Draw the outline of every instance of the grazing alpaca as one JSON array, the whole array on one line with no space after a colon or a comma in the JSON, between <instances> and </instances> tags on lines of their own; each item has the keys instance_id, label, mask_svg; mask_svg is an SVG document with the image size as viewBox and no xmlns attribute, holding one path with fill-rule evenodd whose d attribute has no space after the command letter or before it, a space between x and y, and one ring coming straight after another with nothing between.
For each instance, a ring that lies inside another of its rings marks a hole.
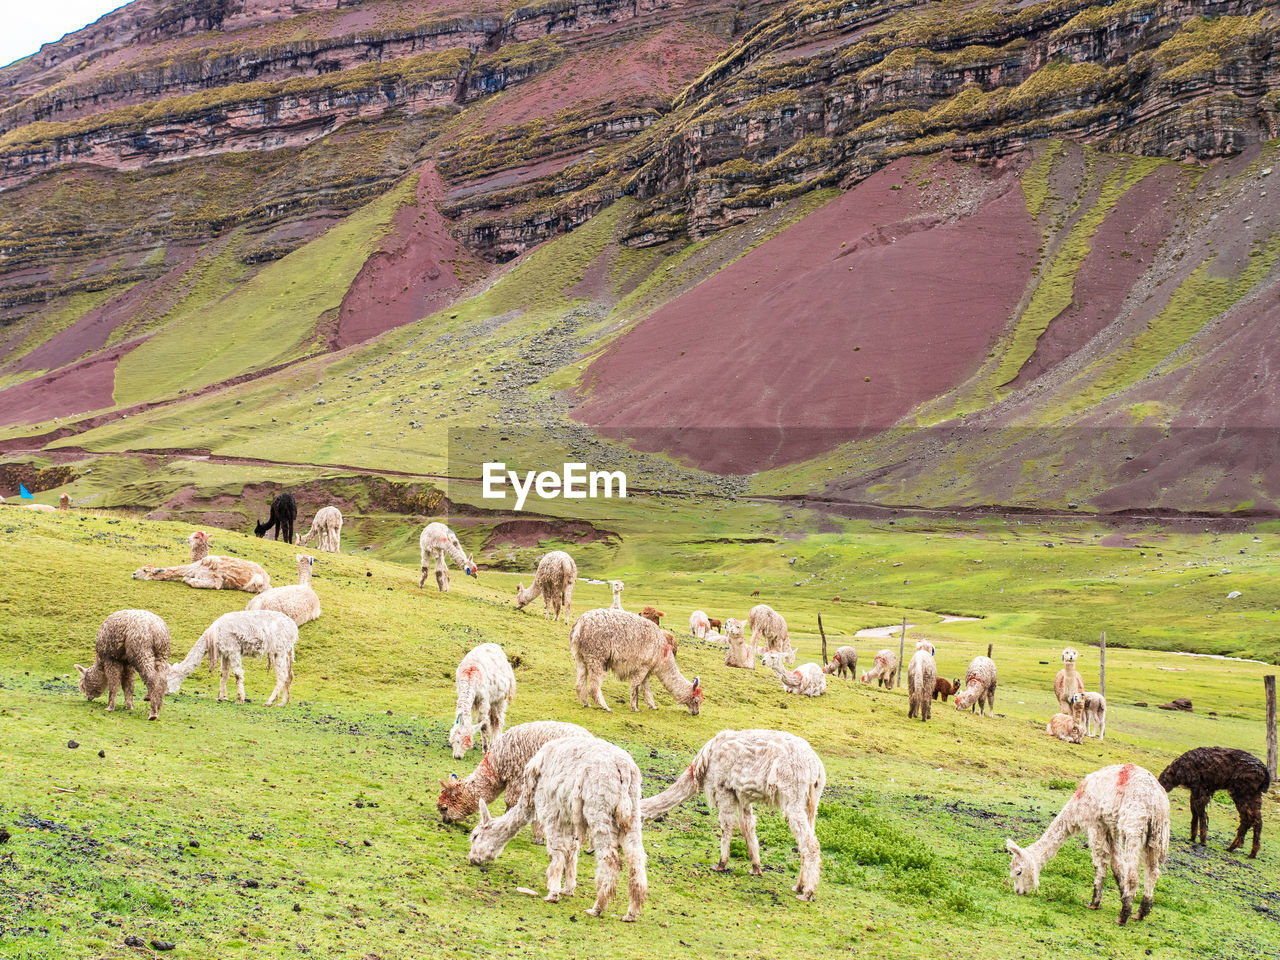
<instances>
[{"instance_id":1,"label":"grazing alpaca","mask_svg":"<svg viewBox=\"0 0 1280 960\"><path fill-rule=\"evenodd\" d=\"M254 562L235 557L208 555L202 559L188 564L165 568L159 568L149 565L136 570L131 577L136 580L180 580L192 588L205 589L235 589L253 593L261 593L271 588L270 577L262 566ZM192 550L197 549L197 541L192 540Z\"/></svg>"},{"instance_id":2,"label":"grazing alpaca","mask_svg":"<svg viewBox=\"0 0 1280 960\"><path fill-rule=\"evenodd\" d=\"M487 750L491 741L501 734L507 708L514 700L516 693L516 681L511 667L502 648L495 643L484 643L475 647L464 656L455 672L456 704L455 720L448 736L454 759L461 759L473 744L473 714L478 718L483 749Z\"/></svg>"},{"instance_id":3,"label":"grazing alpaca","mask_svg":"<svg viewBox=\"0 0 1280 960\"><path fill-rule=\"evenodd\" d=\"M1096 735L1100 741L1104 739L1106 720L1106 700L1099 692L1085 692L1084 697L1084 720L1086 724L1086 733L1090 736Z\"/></svg>"},{"instance_id":4,"label":"grazing alpaca","mask_svg":"<svg viewBox=\"0 0 1280 960\"><path fill-rule=\"evenodd\" d=\"M1200 845L1207 844L1207 806L1214 793L1220 790L1228 791L1238 811L1239 824L1236 836L1227 850L1233 851L1241 847L1249 830L1253 828L1253 842L1249 858L1256 858L1260 850L1261 800L1270 787L1270 777L1265 765L1250 753L1237 749L1218 747L1199 747L1184 753L1169 764L1159 776L1159 783L1167 792L1184 785L1191 791L1191 842L1195 844L1198 826Z\"/></svg>"},{"instance_id":5,"label":"grazing alpaca","mask_svg":"<svg viewBox=\"0 0 1280 960\"><path fill-rule=\"evenodd\" d=\"M678 703L685 705L692 714L697 715L704 698L697 676L691 684L681 673L675 662L672 635L644 618L628 612L609 609L596 609L584 613L573 625L570 635L570 647L576 666L576 690L579 701L587 707L593 698L605 711L611 711L603 696L602 685L605 672L611 669L619 679L630 682L630 707L638 712L641 693L650 708L657 709L648 686L648 678L655 675Z\"/></svg>"},{"instance_id":6,"label":"grazing alpaca","mask_svg":"<svg viewBox=\"0 0 1280 960\"><path fill-rule=\"evenodd\" d=\"M784 653L780 651L769 651L761 655L761 663L778 675L786 692L813 697L824 695L826 691L826 676L820 665L813 663L806 663L791 671L783 666Z\"/></svg>"},{"instance_id":7,"label":"grazing alpaca","mask_svg":"<svg viewBox=\"0 0 1280 960\"><path fill-rule=\"evenodd\" d=\"M909 720L919 717L922 722L931 719L932 696L936 685L936 665L933 654L933 645L927 640L918 640L916 651L908 665Z\"/></svg>"},{"instance_id":8,"label":"grazing alpaca","mask_svg":"<svg viewBox=\"0 0 1280 960\"><path fill-rule=\"evenodd\" d=\"M167 693L177 693L183 681L193 673L201 661L207 657L212 671L221 660L220 702L226 700L229 672L236 677L238 703L245 703L243 656L263 656L276 673L277 683L265 705L270 706L282 693L281 706L288 702L293 678L293 669L298 632L297 625L286 615L274 610L232 611L219 617L202 634L181 663L169 667Z\"/></svg>"},{"instance_id":9,"label":"grazing alpaca","mask_svg":"<svg viewBox=\"0 0 1280 960\"><path fill-rule=\"evenodd\" d=\"M735 618L729 618L725 623L724 627L727 646L724 663L728 666L749 669L755 669L755 649L744 640L743 623Z\"/></svg>"},{"instance_id":10,"label":"grazing alpaca","mask_svg":"<svg viewBox=\"0 0 1280 960\"><path fill-rule=\"evenodd\" d=\"M285 543L292 544L295 537L294 527L297 515L296 502L291 494L283 492L275 497L270 506L269 518L266 522L258 521L255 526L255 536L264 537L267 531L271 529L273 541L283 539Z\"/></svg>"},{"instance_id":11,"label":"grazing alpaca","mask_svg":"<svg viewBox=\"0 0 1280 960\"><path fill-rule=\"evenodd\" d=\"M1072 712L1070 708L1071 696L1076 695L1083 696L1085 692L1083 679L1075 668L1079 653L1073 648L1068 647L1063 650L1062 656L1064 667L1057 673L1054 683L1055 694L1059 703L1061 712L1068 714Z\"/></svg>"},{"instance_id":12,"label":"grazing alpaca","mask_svg":"<svg viewBox=\"0 0 1280 960\"><path fill-rule=\"evenodd\" d=\"M566 736L592 737L586 729L575 724L553 721L536 721L511 727L496 736L480 763L464 780L452 775L448 780L440 779L441 791L437 801L437 808L446 823L458 822L475 813L481 800L489 804L505 793L508 810L516 807L524 793L524 769L528 762L539 749L551 740ZM543 843L543 831L536 818L532 825L535 843Z\"/></svg>"},{"instance_id":13,"label":"grazing alpaca","mask_svg":"<svg viewBox=\"0 0 1280 960\"><path fill-rule=\"evenodd\" d=\"M623 610L621 599L624 587L624 582L620 580L611 580L609 583L612 593L612 600L611 609Z\"/></svg>"},{"instance_id":14,"label":"grazing alpaca","mask_svg":"<svg viewBox=\"0 0 1280 960\"><path fill-rule=\"evenodd\" d=\"M306 546L312 538L317 538L317 548L323 552L340 553L340 541L343 518L339 509L334 506L327 506L316 512L308 534L299 534L294 538L297 546Z\"/></svg>"},{"instance_id":15,"label":"grazing alpaca","mask_svg":"<svg viewBox=\"0 0 1280 960\"><path fill-rule=\"evenodd\" d=\"M823 669L824 673L831 674L837 674L842 678L847 675L856 679L857 653L855 648L848 646L841 646L835 652L831 660Z\"/></svg>"},{"instance_id":16,"label":"grazing alpaca","mask_svg":"<svg viewBox=\"0 0 1280 960\"><path fill-rule=\"evenodd\" d=\"M947 702L948 697L958 692L961 688L959 677L949 681L945 678L940 677L935 680L935 685L932 698L937 699L940 695L943 702Z\"/></svg>"},{"instance_id":17,"label":"grazing alpaca","mask_svg":"<svg viewBox=\"0 0 1280 960\"><path fill-rule=\"evenodd\" d=\"M1124 926L1132 914L1132 902L1138 888L1140 859L1145 862L1145 881L1137 918L1141 920L1149 913L1160 868L1168 853L1170 824L1168 796L1154 776L1140 766L1125 764L1105 767L1087 776L1039 840L1023 850L1008 838L1005 847L1012 856L1010 874L1016 893L1021 896L1038 887L1041 868L1074 833L1087 832L1095 873L1091 910L1100 908L1108 864L1112 870L1121 893L1122 906L1118 922Z\"/></svg>"},{"instance_id":18,"label":"grazing alpaca","mask_svg":"<svg viewBox=\"0 0 1280 960\"><path fill-rule=\"evenodd\" d=\"M646 605L639 615L655 624L660 626L660 621L666 614L654 607Z\"/></svg>"},{"instance_id":19,"label":"grazing alpaca","mask_svg":"<svg viewBox=\"0 0 1280 960\"><path fill-rule=\"evenodd\" d=\"M70 496L64 493L59 498L57 509L61 511L69 510L70 504Z\"/></svg>"},{"instance_id":20,"label":"grazing alpaca","mask_svg":"<svg viewBox=\"0 0 1280 960\"><path fill-rule=\"evenodd\" d=\"M875 654L872 670L862 673L861 681L865 683L875 682L889 690L894 688L899 666L898 655L886 647Z\"/></svg>"},{"instance_id":21,"label":"grazing alpaca","mask_svg":"<svg viewBox=\"0 0 1280 960\"><path fill-rule=\"evenodd\" d=\"M623 854L629 866L629 903L622 921L637 921L647 894L646 857L643 846L641 808L641 772L633 759L622 749L595 737L563 737L546 743L527 764L524 773L524 791L519 803L499 818L491 818L483 800L479 802L480 822L470 835L469 862L476 864L493 861L524 824L535 818L543 825L550 861L546 875L548 893L544 900L553 903L575 891L578 853L583 838L590 840L597 860L595 904L586 913L601 917L615 893Z\"/></svg>"},{"instance_id":22,"label":"grazing alpaca","mask_svg":"<svg viewBox=\"0 0 1280 960\"><path fill-rule=\"evenodd\" d=\"M1069 705L1073 713L1058 713L1051 718L1046 727L1046 733L1065 742L1080 744L1084 740L1085 728L1078 716L1083 716L1082 701L1074 698Z\"/></svg>"},{"instance_id":23,"label":"grazing alpaca","mask_svg":"<svg viewBox=\"0 0 1280 960\"><path fill-rule=\"evenodd\" d=\"M691 635L698 639L705 639L706 635L711 629L710 621L706 613L700 610L695 610L690 617L690 631Z\"/></svg>"},{"instance_id":24,"label":"grazing alpaca","mask_svg":"<svg viewBox=\"0 0 1280 960\"><path fill-rule=\"evenodd\" d=\"M748 612L748 626L750 627L753 647L763 652L783 652L788 663L795 663L795 652L790 645L788 629L784 618L766 604L758 604Z\"/></svg>"},{"instance_id":25,"label":"grazing alpaca","mask_svg":"<svg viewBox=\"0 0 1280 960\"><path fill-rule=\"evenodd\" d=\"M310 585L314 557L304 554L295 554L298 565L298 584L272 588L252 598L246 606L246 610L276 610L288 616L299 626L316 619L322 614L318 595Z\"/></svg>"},{"instance_id":26,"label":"grazing alpaca","mask_svg":"<svg viewBox=\"0 0 1280 960\"><path fill-rule=\"evenodd\" d=\"M801 859L798 881L792 888L800 900L812 900L820 878L821 850L815 831L816 812L826 782L824 765L807 741L791 734L773 730L722 730L702 747L686 771L669 788L641 802L641 815L646 821L663 815L700 791L704 791L710 808L718 813L721 835L721 857L714 870L726 870L735 820L746 844L753 876L762 874L753 803L760 803L781 810L796 841Z\"/></svg>"},{"instance_id":27,"label":"grazing alpaca","mask_svg":"<svg viewBox=\"0 0 1280 960\"><path fill-rule=\"evenodd\" d=\"M186 538L190 551L190 562L195 563L206 558L209 554L209 536L207 532L202 531L195 531Z\"/></svg>"},{"instance_id":28,"label":"grazing alpaca","mask_svg":"<svg viewBox=\"0 0 1280 960\"><path fill-rule=\"evenodd\" d=\"M466 575L478 578L478 568L473 558L464 551L455 533L447 526L440 522L433 522L425 526L420 536L420 554L421 572L419 588L423 587L428 574L429 558L434 561L434 571L439 591L448 592L450 584L446 556L458 564Z\"/></svg>"},{"instance_id":29,"label":"grazing alpaca","mask_svg":"<svg viewBox=\"0 0 1280 960\"><path fill-rule=\"evenodd\" d=\"M520 609L542 594L544 601L544 619L560 620L563 609L563 621L568 624L570 616L574 584L577 577L577 567L571 556L563 551L550 551L539 560L532 585L526 590L522 583L518 584L516 595L516 608Z\"/></svg>"},{"instance_id":30,"label":"grazing alpaca","mask_svg":"<svg viewBox=\"0 0 1280 960\"><path fill-rule=\"evenodd\" d=\"M980 708L980 715L985 716L988 706L994 718L994 705L997 682L997 673L996 666L992 660L984 656L978 656L972 660L965 674L965 689L954 697L956 710Z\"/></svg>"},{"instance_id":31,"label":"grazing alpaca","mask_svg":"<svg viewBox=\"0 0 1280 960\"><path fill-rule=\"evenodd\" d=\"M80 692L91 701L108 689L107 713L113 711L118 690L123 689L126 709L132 710L135 672L142 677L150 704L149 721L158 719L164 696L169 665L170 635L166 623L158 616L146 610L120 610L107 617L98 630L93 665L87 669L76 663Z\"/></svg>"},{"instance_id":32,"label":"grazing alpaca","mask_svg":"<svg viewBox=\"0 0 1280 960\"><path fill-rule=\"evenodd\" d=\"M708 619L709 628L717 631L722 630L723 626L722 621L717 618L709 618Z\"/></svg>"}]
</instances>

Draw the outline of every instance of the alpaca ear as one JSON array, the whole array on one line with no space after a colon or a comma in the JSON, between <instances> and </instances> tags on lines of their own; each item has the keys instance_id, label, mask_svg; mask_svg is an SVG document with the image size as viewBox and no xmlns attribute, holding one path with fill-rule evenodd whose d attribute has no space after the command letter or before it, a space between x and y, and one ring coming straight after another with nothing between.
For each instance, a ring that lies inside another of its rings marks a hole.
<instances>
[{"instance_id":1,"label":"alpaca ear","mask_svg":"<svg viewBox=\"0 0 1280 960\"><path fill-rule=\"evenodd\" d=\"M693 690L698 691L700 688L700 677L696 676L695 677L692 684Z\"/></svg>"},{"instance_id":2,"label":"alpaca ear","mask_svg":"<svg viewBox=\"0 0 1280 960\"><path fill-rule=\"evenodd\" d=\"M439 779L439 782L443 790L449 788L449 783L443 779Z\"/></svg>"},{"instance_id":3,"label":"alpaca ear","mask_svg":"<svg viewBox=\"0 0 1280 960\"><path fill-rule=\"evenodd\" d=\"M1016 856L1022 852L1020 847L1010 838L1006 838L1006 851Z\"/></svg>"},{"instance_id":4,"label":"alpaca ear","mask_svg":"<svg viewBox=\"0 0 1280 960\"><path fill-rule=\"evenodd\" d=\"M450 778L450 780L454 782L458 782L458 777L456 773L451 773Z\"/></svg>"},{"instance_id":5,"label":"alpaca ear","mask_svg":"<svg viewBox=\"0 0 1280 960\"><path fill-rule=\"evenodd\" d=\"M79 673L83 677L88 671L86 668L78 664L74 664L75 668Z\"/></svg>"},{"instance_id":6,"label":"alpaca ear","mask_svg":"<svg viewBox=\"0 0 1280 960\"><path fill-rule=\"evenodd\" d=\"M479 800L479 806L480 822L483 824L491 821L492 817L483 799Z\"/></svg>"}]
</instances>

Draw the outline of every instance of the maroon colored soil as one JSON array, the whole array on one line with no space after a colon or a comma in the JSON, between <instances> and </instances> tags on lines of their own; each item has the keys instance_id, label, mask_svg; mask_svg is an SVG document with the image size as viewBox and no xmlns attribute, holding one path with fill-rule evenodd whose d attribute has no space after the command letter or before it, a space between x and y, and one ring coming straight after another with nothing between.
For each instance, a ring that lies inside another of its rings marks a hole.
<instances>
[{"instance_id":1,"label":"maroon colored soil","mask_svg":"<svg viewBox=\"0 0 1280 960\"><path fill-rule=\"evenodd\" d=\"M589 366L575 417L607 434L630 437L641 449L669 451L706 469L740 474L808 458L847 439L889 428L921 402L950 389L975 370L1007 322L1026 285L1039 239L1012 171L997 176L945 161L935 163L927 196L909 178L909 160L893 164L664 307L626 333ZM946 213L955 196L981 197L965 214Z\"/></svg>"},{"instance_id":2,"label":"maroon colored soil","mask_svg":"<svg viewBox=\"0 0 1280 960\"><path fill-rule=\"evenodd\" d=\"M417 188L417 204L404 206L396 213L391 230L383 242L382 247L367 260L340 305L336 343L338 349L366 340L396 327L416 321L447 305L466 283L481 276L488 268L449 234L448 223L434 203L444 195L444 184L432 163L423 166Z\"/></svg>"},{"instance_id":3,"label":"maroon colored soil","mask_svg":"<svg viewBox=\"0 0 1280 960\"><path fill-rule=\"evenodd\" d=\"M534 547L546 540L553 539L583 543L616 540L618 534L598 529L587 521L553 521L533 519L518 519L497 523L485 541L482 549L489 550L501 546Z\"/></svg>"},{"instance_id":4,"label":"maroon colored soil","mask_svg":"<svg viewBox=\"0 0 1280 960\"><path fill-rule=\"evenodd\" d=\"M44 376L28 380L0 392L0 425L44 422L56 417L68 416L112 406L113 400L114 374L117 362L127 347L121 347Z\"/></svg>"}]
</instances>

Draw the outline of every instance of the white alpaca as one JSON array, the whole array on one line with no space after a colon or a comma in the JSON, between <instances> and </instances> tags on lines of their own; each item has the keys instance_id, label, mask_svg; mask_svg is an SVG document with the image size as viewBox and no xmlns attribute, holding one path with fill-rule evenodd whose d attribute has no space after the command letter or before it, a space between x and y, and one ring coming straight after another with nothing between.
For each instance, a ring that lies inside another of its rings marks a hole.
<instances>
[{"instance_id":1,"label":"white alpaca","mask_svg":"<svg viewBox=\"0 0 1280 960\"><path fill-rule=\"evenodd\" d=\"M446 560L446 556L458 564L466 575L478 578L478 569L473 558L467 555L461 546L456 534L447 526L440 522L433 522L425 526L420 536L421 574L419 588L423 588L428 572L428 559L434 560L435 577L440 591L447 592L450 584Z\"/></svg>"},{"instance_id":2,"label":"white alpaca","mask_svg":"<svg viewBox=\"0 0 1280 960\"><path fill-rule=\"evenodd\" d=\"M1076 695L1083 696L1085 692L1083 679L1076 669L1078 654L1074 648L1067 647L1063 650L1062 657L1064 666L1056 675L1054 685L1055 695L1059 703L1061 712L1068 714L1072 712L1070 705L1072 696Z\"/></svg>"},{"instance_id":3,"label":"white alpaca","mask_svg":"<svg viewBox=\"0 0 1280 960\"><path fill-rule=\"evenodd\" d=\"M675 662L672 635L647 619L629 612L610 609L597 609L585 612L573 625L570 635L570 648L576 665L576 690L579 701L587 707L593 699L607 711L611 711L603 697L602 686L605 673L610 669L621 679L630 683L630 706L633 711L639 711L639 699L642 694L650 709L657 709L647 682L654 675L680 704L685 705L693 715L698 715L703 698L699 677L690 683L681 673Z\"/></svg>"},{"instance_id":4,"label":"white alpaca","mask_svg":"<svg viewBox=\"0 0 1280 960\"><path fill-rule=\"evenodd\" d=\"M576 887L577 859L582 839L592 843L597 862L595 903L586 913L602 917L616 890L623 854L629 866L629 903L622 921L637 921L647 894L646 855L643 846L641 808L641 773L629 754L608 742L592 737L564 737L547 742L529 762L524 771L524 792L519 803L500 818L492 818L482 800L479 805L481 821L470 835L469 861L474 864L494 861L514 835L535 817L543 825L550 862L546 874L549 903L572 894Z\"/></svg>"},{"instance_id":5,"label":"white alpaca","mask_svg":"<svg viewBox=\"0 0 1280 960\"><path fill-rule=\"evenodd\" d=\"M296 545L306 546L312 538L317 538L317 548L323 552L340 553L340 543L343 518L339 509L334 506L326 506L317 511L307 534L297 534L295 539Z\"/></svg>"},{"instance_id":6,"label":"white alpaca","mask_svg":"<svg viewBox=\"0 0 1280 960\"><path fill-rule=\"evenodd\" d=\"M873 659L873 665L870 671L865 671L860 678L865 683L875 682L880 686L890 689L894 689L899 667L898 655L890 649L886 648L877 652Z\"/></svg>"},{"instance_id":7,"label":"white alpaca","mask_svg":"<svg viewBox=\"0 0 1280 960\"><path fill-rule=\"evenodd\" d=\"M1108 864L1121 891L1122 905L1118 923L1124 925L1131 916L1133 900L1138 888L1140 861L1145 867L1145 881L1137 919L1142 920L1151 909L1154 889L1168 851L1170 835L1170 812L1168 796L1155 777L1141 766L1127 764L1108 766L1088 775L1039 840L1024 849L1007 838L1006 847L1012 856L1010 871L1016 894L1023 895L1039 887L1040 870L1073 834L1087 832L1095 873L1091 910L1100 908Z\"/></svg>"},{"instance_id":8,"label":"white alpaca","mask_svg":"<svg viewBox=\"0 0 1280 960\"><path fill-rule=\"evenodd\" d=\"M700 610L695 610L690 617L690 629L691 635L698 639L705 639L706 635L711 629L709 619L706 613Z\"/></svg>"},{"instance_id":9,"label":"white alpaca","mask_svg":"<svg viewBox=\"0 0 1280 960\"><path fill-rule=\"evenodd\" d=\"M724 663L728 666L749 669L755 669L755 654L754 647L747 643L744 638L743 623L735 618L729 618L724 622L725 636L727 647Z\"/></svg>"},{"instance_id":10,"label":"white alpaca","mask_svg":"<svg viewBox=\"0 0 1280 960\"><path fill-rule=\"evenodd\" d=\"M569 622L574 584L577 576L577 567L571 556L563 551L552 551L540 558L532 585L526 590L522 583L518 584L516 596L516 606L519 610L541 594L544 600L544 618L553 620L560 618L563 609L563 622Z\"/></svg>"},{"instance_id":11,"label":"white alpaca","mask_svg":"<svg viewBox=\"0 0 1280 960\"><path fill-rule=\"evenodd\" d=\"M813 663L806 663L793 670L788 670L783 664L785 653L781 651L771 651L761 654L761 663L775 673L781 681L785 692L812 697L823 696L826 691L826 677L820 665Z\"/></svg>"},{"instance_id":12,"label":"white alpaca","mask_svg":"<svg viewBox=\"0 0 1280 960\"><path fill-rule=\"evenodd\" d=\"M749 611L748 619L753 647L761 652L770 651L784 652L788 663L795 663L795 652L790 645L788 629L785 619L766 604L758 604Z\"/></svg>"},{"instance_id":13,"label":"white alpaca","mask_svg":"<svg viewBox=\"0 0 1280 960\"><path fill-rule=\"evenodd\" d=\"M493 643L485 643L477 646L466 654L456 669L455 684L457 694L455 720L448 736L454 759L461 759L473 744L473 714L478 718L483 750L487 750L492 740L501 734L507 708L514 700L516 693L516 679L502 647Z\"/></svg>"},{"instance_id":14,"label":"white alpaca","mask_svg":"<svg viewBox=\"0 0 1280 960\"><path fill-rule=\"evenodd\" d=\"M209 554L209 534L202 530L200 531L195 531L186 538L188 544L190 549L190 559L192 563L205 559Z\"/></svg>"},{"instance_id":15,"label":"white alpaca","mask_svg":"<svg viewBox=\"0 0 1280 960\"><path fill-rule=\"evenodd\" d=\"M979 708L981 716L985 716L989 706L991 715L995 717L994 708L995 694L997 683L997 672L995 663L989 657L979 656L973 659L967 669L965 677L965 689L956 695L954 705L957 710Z\"/></svg>"},{"instance_id":16,"label":"white alpaca","mask_svg":"<svg viewBox=\"0 0 1280 960\"><path fill-rule=\"evenodd\" d=\"M711 628L706 634L703 639L711 643L724 646L726 642L725 637L719 632Z\"/></svg>"},{"instance_id":17,"label":"white alpaca","mask_svg":"<svg viewBox=\"0 0 1280 960\"><path fill-rule=\"evenodd\" d=\"M184 679L191 676L203 658L207 657L212 671L221 660L220 701L226 700L229 672L236 677L238 703L245 703L243 658L262 656L275 671L278 683L265 704L269 707L281 694L280 705L288 703L293 677L293 669L298 632L297 624L285 614L272 610L232 611L221 616L206 629L181 663L171 666L168 677L167 693L177 693Z\"/></svg>"},{"instance_id":18,"label":"white alpaca","mask_svg":"<svg viewBox=\"0 0 1280 960\"><path fill-rule=\"evenodd\" d=\"M310 585L313 565L316 558L305 554L295 554L298 565L298 584L272 588L252 598L246 606L246 610L276 610L290 617L299 626L316 619L322 614L318 596Z\"/></svg>"},{"instance_id":19,"label":"white alpaca","mask_svg":"<svg viewBox=\"0 0 1280 960\"><path fill-rule=\"evenodd\" d=\"M620 580L609 580L612 593L612 600L611 609L623 610L621 599L624 587L624 582Z\"/></svg>"},{"instance_id":20,"label":"white alpaca","mask_svg":"<svg viewBox=\"0 0 1280 960\"><path fill-rule=\"evenodd\" d=\"M236 589L254 593L261 593L271 588L269 575L262 566L254 562L235 557L209 555L195 562L168 568L159 568L148 565L136 570L131 577L136 580L180 580L192 588L203 589Z\"/></svg>"},{"instance_id":21,"label":"white alpaca","mask_svg":"<svg viewBox=\"0 0 1280 960\"><path fill-rule=\"evenodd\" d=\"M648 821L668 812L701 790L705 792L709 807L718 813L721 836L721 857L714 870L726 870L735 820L747 846L752 875L762 874L753 803L760 803L781 810L795 839L801 860L799 876L793 888L800 900L812 900L820 878L821 850L815 831L816 814L825 783L825 766L806 740L788 733L772 730L725 730L717 734L702 747L687 770L666 790L641 802L641 816Z\"/></svg>"},{"instance_id":22,"label":"white alpaca","mask_svg":"<svg viewBox=\"0 0 1280 960\"><path fill-rule=\"evenodd\" d=\"M1104 697L1099 692L1085 692L1084 697L1084 718L1086 726L1086 735L1091 736L1097 736L1100 741L1104 740L1105 733L1107 704Z\"/></svg>"},{"instance_id":23,"label":"white alpaca","mask_svg":"<svg viewBox=\"0 0 1280 960\"><path fill-rule=\"evenodd\" d=\"M936 665L933 654L933 645L926 639L917 640L917 649L908 665L909 719L919 718L923 723L931 719L931 708L936 681Z\"/></svg>"}]
</instances>

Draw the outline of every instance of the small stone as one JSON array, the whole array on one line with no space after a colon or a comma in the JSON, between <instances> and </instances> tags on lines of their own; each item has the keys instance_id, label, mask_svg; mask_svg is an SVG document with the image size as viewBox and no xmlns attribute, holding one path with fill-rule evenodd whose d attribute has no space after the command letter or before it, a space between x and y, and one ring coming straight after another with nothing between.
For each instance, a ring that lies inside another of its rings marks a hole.
<instances>
[{"instance_id":1,"label":"small stone","mask_svg":"<svg viewBox=\"0 0 1280 960\"><path fill-rule=\"evenodd\" d=\"M124 940L124 944L127 946L137 948L141 948L147 946L141 938L134 935L127 935Z\"/></svg>"},{"instance_id":2,"label":"small stone","mask_svg":"<svg viewBox=\"0 0 1280 960\"><path fill-rule=\"evenodd\" d=\"M371 840L365 839L362 844L366 847L372 847L373 845Z\"/></svg>"},{"instance_id":3,"label":"small stone","mask_svg":"<svg viewBox=\"0 0 1280 960\"><path fill-rule=\"evenodd\" d=\"M175 949L175 944L171 942L158 940L151 940L150 944L152 948L159 952L165 952Z\"/></svg>"},{"instance_id":4,"label":"small stone","mask_svg":"<svg viewBox=\"0 0 1280 960\"><path fill-rule=\"evenodd\" d=\"M7 843L11 836L9 832L4 828L0 828L0 844Z\"/></svg>"},{"instance_id":5,"label":"small stone","mask_svg":"<svg viewBox=\"0 0 1280 960\"><path fill-rule=\"evenodd\" d=\"M242 886L249 889L256 889L260 887L259 881L251 878L243 881Z\"/></svg>"},{"instance_id":6,"label":"small stone","mask_svg":"<svg viewBox=\"0 0 1280 960\"><path fill-rule=\"evenodd\" d=\"M67 742L67 747L70 749L75 749L79 748L80 744L73 739L72 739Z\"/></svg>"},{"instance_id":7,"label":"small stone","mask_svg":"<svg viewBox=\"0 0 1280 960\"><path fill-rule=\"evenodd\" d=\"M188 841L188 846L191 848L199 848L200 844L198 840L193 839Z\"/></svg>"},{"instance_id":8,"label":"small stone","mask_svg":"<svg viewBox=\"0 0 1280 960\"><path fill-rule=\"evenodd\" d=\"M263 839L263 835L257 832L253 832L248 835L248 839L253 840L257 840L259 841Z\"/></svg>"},{"instance_id":9,"label":"small stone","mask_svg":"<svg viewBox=\"0 0 1280 960\"><path fill-rule=\"evenodd\" d=\"M302 908L300 904L295 903L292 908L293 912L298 913L302 912Z\"/></svg>"},{"instance_id":10,"label":"small stone","mask_svg":"<svg viewBox=\"0 0 1280 960\"><path fill-rule=\"evenodd\" d=\"M99 758L105 758L105 750L104 750L99 749L98 754Z\"/></svg>"}]
</instances>

